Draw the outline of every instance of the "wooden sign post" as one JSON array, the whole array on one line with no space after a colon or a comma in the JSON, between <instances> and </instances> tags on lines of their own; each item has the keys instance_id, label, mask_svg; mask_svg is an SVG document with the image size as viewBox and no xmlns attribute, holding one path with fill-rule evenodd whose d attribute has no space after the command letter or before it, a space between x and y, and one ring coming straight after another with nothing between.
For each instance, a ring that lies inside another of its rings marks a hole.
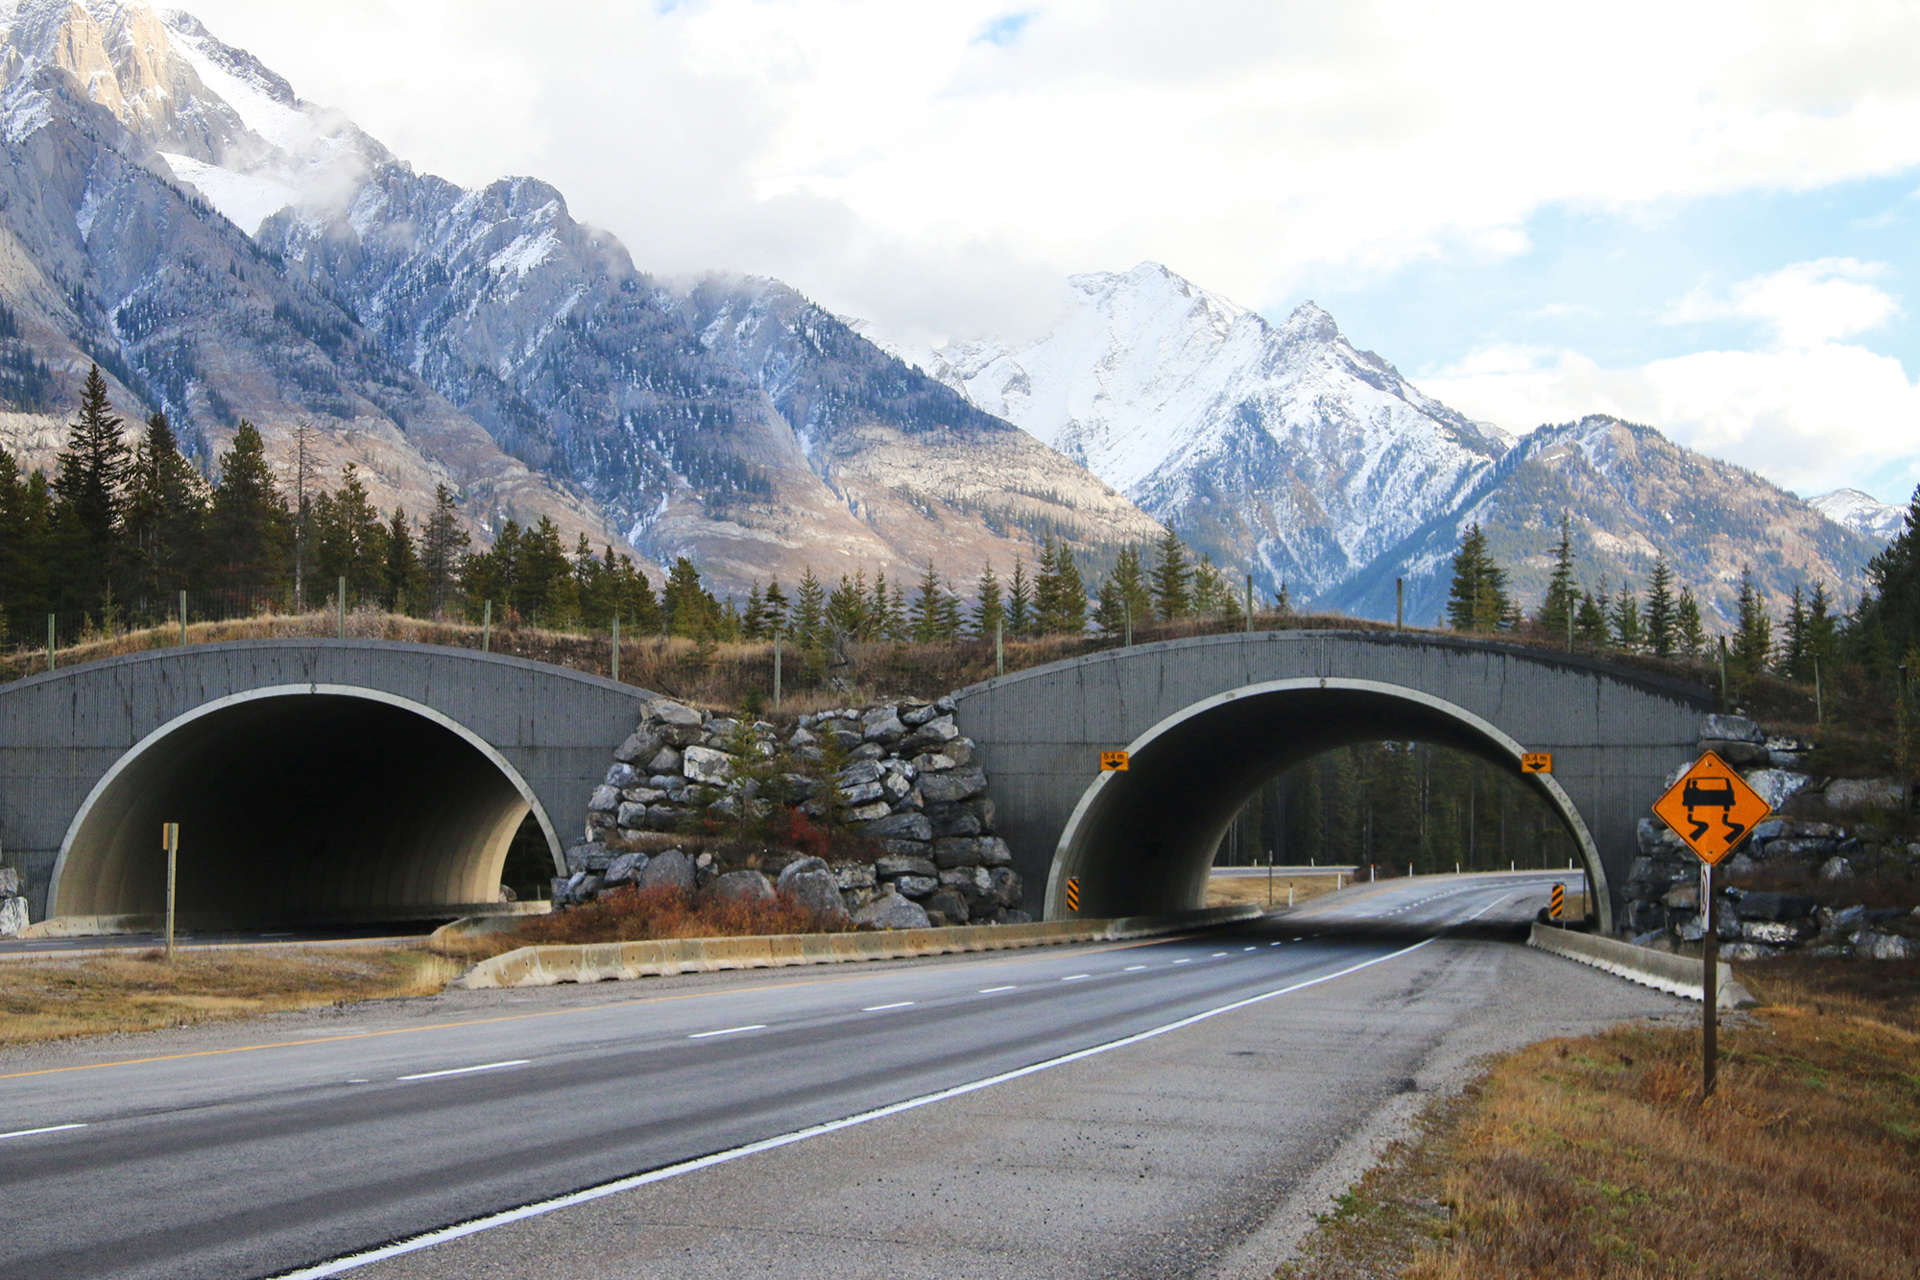
<instances>
[{"instance_id":1,"label":"wooden sign post","mask_svg":"<svg viewBox=\"0 0 1920 1280\"><path fill-rule=\"evenodd\" d=\"M176 904L176 874L179 837L179 823L163 823L163 847L167 858L166 879L165 935L166 958L170 962L174 959Z\"/></svg>"},{"instance_id":2,"label":"wooden sign post","mask_svg":"<svg viewBox=\"0 0 1920 1280\"><path fill-rule=\"evenodd\" d=\"M1717 1070L1718 937L1715 916L1715 867L1745 841L1752 828L1771 814L1771 805L1715 753L1709 750L1653 805L1653 810L1701 860L1700 905L1703 957L1703 1048L1702 1101L1714 1093Z\"/></svg>"}]
</instances>

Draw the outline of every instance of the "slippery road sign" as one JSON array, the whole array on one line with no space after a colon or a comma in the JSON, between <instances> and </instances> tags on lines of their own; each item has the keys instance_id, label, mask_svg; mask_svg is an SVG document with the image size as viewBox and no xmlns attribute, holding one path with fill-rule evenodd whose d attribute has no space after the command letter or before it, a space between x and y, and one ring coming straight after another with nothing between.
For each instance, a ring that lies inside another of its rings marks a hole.
<instances>
[{"instance_id":1,"label":"slippery road sign","mask_svg":"<svg viewBox=\"0 0 1920 1280\"><path fill-rule=\"evenodd\" d=\"M1771 814L1771 806L1714 752L1708 750L1652 808L1705 863L1717 864L1736 849L1753 827Z\"/></svg>"}]
</instances>

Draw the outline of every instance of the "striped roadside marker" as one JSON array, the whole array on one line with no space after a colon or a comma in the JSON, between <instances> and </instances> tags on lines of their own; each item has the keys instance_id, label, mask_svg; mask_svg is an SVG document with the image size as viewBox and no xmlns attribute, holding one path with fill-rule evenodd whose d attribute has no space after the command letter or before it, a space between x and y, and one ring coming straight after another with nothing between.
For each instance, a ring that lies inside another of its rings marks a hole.
<instances>
[{"instance_id":1,"label":"striped roadside marker","mask_svg":"<svg viewBox=\"0 0 1920 1280\"><path fill-rule=\"evenodd\" d=\"M1565 890L1562 884L1556 883L1551 886L1549 913L1550 919L1559 920L1563 918L1565 906Z\"/></svg>"},{"instance_id":2,"label":"striped roadside marker","mask_svg":"<svg viewBox=\"0 0 1920 1280\"><path fill-rule=\"evenodd\" d=\"M1073 912L1078 912L1080 905L1080 895L1077 877L1069 877L1066 882L1065 896L1067 908Z\"/></svg>"}]
</instances>

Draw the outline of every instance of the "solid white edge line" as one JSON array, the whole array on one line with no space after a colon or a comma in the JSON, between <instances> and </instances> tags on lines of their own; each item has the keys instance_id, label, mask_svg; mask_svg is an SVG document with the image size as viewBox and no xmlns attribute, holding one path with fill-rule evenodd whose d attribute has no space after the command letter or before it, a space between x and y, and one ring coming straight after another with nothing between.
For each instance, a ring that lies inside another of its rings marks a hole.
<instances>
[{"instance_id":1,"label":"solid white edge line","mask_svg":"<svg viewBox=\"0 0 1920 1280\"><path fill-rule=\"evenodd\" d=\"M1060 980L1064 982L1068 982L1081 980L1085 980L1093 976L1089 974L1079 974L1064 977Z\"/></svg>"},{"instance_id":2,"label":"solid white edge line","mask_svg":"<svg viewBox=\"0 0 1920 1280\"><path fill-rule=\"evenodd\" d=\"M912 1006L915 1001L902 1001L893 1003L862 1008L863 1012L883 1011Z\"/></svg>"},{"instance_id":3,"label":"solid white edge line","mask_svg":"<svg viewBox=\"0 0 1920 1280\"><path fill-rule=\"evenodd\" d=\"M766 1024L753 1024L742 1026L713 1030L691 1034L686 1038L705 1038L762 1029L766 1029Z\"/></svg>"},{"instance_id":4,"label":"solid white edge line","mask_svg":"<svg viewBox=\"0 0 1920 1280\"><path fill-rule=\"evenodd\" d=\"M388 1245L302 1269L278 1273L270 1280L322 1280L372 1263L642 1187L916 1109L1146 1041L1207 1020L1348 975L1419 950L1445 935L1437 934L1413 945L1335 972L1224 1005L1115 1040L978 1080L810 1127L428 1232ZM1515 894L1505 894L1462 922L1470 922Z\"/></svg>"},{"instance_id":5,"label":"solid white edge line","mask_svg":"<svg viewBox=\"0 0 1920 1280\"><path fill-rule=\"evenodd\" d=\"M0 1133L0 1140L79 1129L87 1127L86 1123L69 1123L4 1133Z\"/></svg>"},{"instance_id":6,"label":"solid white edge line","mask_svg":"<svg viewBox=\"0 0 1920 1280\"><path fill-rule=\"evenodd\" d=\"M1150 966L1144 965L1132 965L1125 968L1122 972L1132 972L1146 969Z\"/></svg>"},{"instance_id":7,"label":"solid white edge line","mask_svg":"<svg viewBox=\"0 0 1920 1280\"><path fill-rule=\"evenodd\" d=\"M424 1080L465 1074L530 1064L530 1060L509 1060L486 1064L414 1074L398 1077L397 1080L403 1082Z\"/></svg>"},{"instance_id":8,"label":"solid white edge line","mask_svg":"<svg viewBox=\"0 0 1920 1280\"><path fill-rule=\"evenodd\" d=\"M981 989L978 994L992 994L1017 989L1016 985L1009 985L985 989Z\"/></svg>"}]
</instances>

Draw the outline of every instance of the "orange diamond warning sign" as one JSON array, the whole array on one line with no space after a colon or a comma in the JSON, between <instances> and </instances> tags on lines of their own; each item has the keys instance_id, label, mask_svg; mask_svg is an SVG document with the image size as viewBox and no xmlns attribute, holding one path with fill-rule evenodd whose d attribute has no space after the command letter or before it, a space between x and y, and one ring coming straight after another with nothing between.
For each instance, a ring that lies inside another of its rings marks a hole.
<instances>
[{"instance_id":1,"label":"orange diamond warning sign","mask_svg":"<svg viewBox=\"0 0 1920 1280\"><path fill-rule=\"evenodd\" d=\"M1749 831L1771 813L1771 806L1714 752L1708 750L1652 808L1703 861L1717 865L1741 843Z\"/></svg>"}]
</instances>

